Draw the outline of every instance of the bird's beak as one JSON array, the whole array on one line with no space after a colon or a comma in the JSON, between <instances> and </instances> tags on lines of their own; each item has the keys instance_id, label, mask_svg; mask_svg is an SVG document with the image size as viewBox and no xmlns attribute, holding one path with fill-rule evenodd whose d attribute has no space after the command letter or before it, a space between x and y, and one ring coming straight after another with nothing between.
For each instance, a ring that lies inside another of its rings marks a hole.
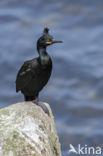
<instances>
[{"instance_id":1,"label":"bird's beak","mask_svg":"<svg viewBox=\"0 0 103 156\"><path fill-rule=\"evenodd\" d=\"M57 43L63 43L63 41L60 41L54 40L53 39L52 44Z\"/></svg>"},{"instance_id":2,"label":"bird's beak","mask_svg":"<svg viewBox=\"0 0 103 156\"><path fill-rule=\"evenodd\" d=\"M55 40L51 41L47 41L46 44L49 45L56 43L63 43L63 41L58 41Z\"/></svg>"}]
</instances>

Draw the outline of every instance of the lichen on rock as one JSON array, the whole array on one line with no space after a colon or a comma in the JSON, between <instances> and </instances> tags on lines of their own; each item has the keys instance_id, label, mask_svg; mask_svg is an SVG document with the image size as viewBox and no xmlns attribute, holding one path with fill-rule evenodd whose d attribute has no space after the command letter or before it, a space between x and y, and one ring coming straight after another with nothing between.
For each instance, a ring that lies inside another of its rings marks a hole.
<instances>
[{"instance_id":1,"label":"lichen on rock","mask_svg":"<svg viewBox=\"0 0 103 156\"><path fill-rule=\"evenodd\" d=\"M56 131L54 120L51 110L48 104L44 104L48 107L50 113L49 117L40 107L36 105L31 102L21 102L23 103L18 103L2 109L0 111L0 156L61 156L60 144L59 143L58 137Z\"/></svg>"}]
</instances>

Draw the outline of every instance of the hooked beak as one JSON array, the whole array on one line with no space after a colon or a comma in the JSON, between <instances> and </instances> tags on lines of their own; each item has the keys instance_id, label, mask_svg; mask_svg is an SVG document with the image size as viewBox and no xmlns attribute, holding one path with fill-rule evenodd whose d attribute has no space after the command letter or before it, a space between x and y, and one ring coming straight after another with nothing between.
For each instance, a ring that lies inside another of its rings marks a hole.
<instances>
[{"instance_id":1,"label":"hooked beak","mask_svg":"<svg viewBox=\"0 0 103 156\"><path fill-rule=\"evenodd\" d=\"M52 44L57 43L63 43L63 41L58 41L54 40L53 39Z\"/></svg>"},{"instance_id":2,"label":"hooked beak","mask_svg":"<svg viewBox=\"0 0 103 156\"><path fill-rule=\"evenodd\" d=\"M46 44L49 45L56 43L63 43L63 41L59 41L54 40L50 41L47 41Z\"/></svg>"}]
</instances>

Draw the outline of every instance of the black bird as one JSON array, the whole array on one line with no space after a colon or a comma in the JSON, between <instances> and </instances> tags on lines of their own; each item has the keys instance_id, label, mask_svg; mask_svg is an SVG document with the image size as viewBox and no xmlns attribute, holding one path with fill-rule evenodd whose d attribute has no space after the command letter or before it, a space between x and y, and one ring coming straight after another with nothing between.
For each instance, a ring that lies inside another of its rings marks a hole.
<instances>
[{"instance_id":1,"label":"black bird","mask_svg":"<svg viewBox=\"0 0 103 156\"><path fill-rule=\"evenodd\" d=\"M24 95L25 102L26 101L32 101L42 107L43 110L48 114L49 114L48 110L44 105L44 104L38 101L38 97L39 93L47 83L51 75L52 67L52 61L46 50L47 46L51 45L55 43L62 43L62 41L58 41L54 40L54 39L49 33L49 29L47 28L45 28L43 32L43 35L38 39L37 44L37 49L39 56L39 57L33 59L25 62L24 63L20 69L17 75L16 82L16 92L21 91Z\"/></svg>"}]
</instances>

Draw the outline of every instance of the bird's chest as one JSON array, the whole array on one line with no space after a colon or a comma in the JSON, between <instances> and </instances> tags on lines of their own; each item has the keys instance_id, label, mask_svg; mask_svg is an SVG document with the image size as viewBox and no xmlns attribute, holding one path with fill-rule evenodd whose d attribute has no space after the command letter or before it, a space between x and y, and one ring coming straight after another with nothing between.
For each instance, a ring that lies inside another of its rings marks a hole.
<instances>
[{"instance_id":1,"label":"bird's chest","mask_svg":"<svg viewBox=\"0 0 103 156\"><path fill-rule=\"evenodd\" d=\"M35 75L33 79L35 80L33 81L37 80L35 81L39 84L37 85L42 84L46 84L50 77L52 69L52 62L49 62L49 64L45 64L45 65L40 64L39 63L38 68L34 69L36 68L33 68L34 71L32 72L36 73L33 75Z\"/></svg>"},{"instance_id":2,"label":"bird's chest","mask_svg":"<svg viewBox=\"0 0 103 156\"><path fill-rule=\"evenodd\" d=\"M39 79L43 82L48 81L49 78L51 74L52 69L52 65L50 64L42 66L41 66L39 75Z\"/></svg>"}]
</instances>

